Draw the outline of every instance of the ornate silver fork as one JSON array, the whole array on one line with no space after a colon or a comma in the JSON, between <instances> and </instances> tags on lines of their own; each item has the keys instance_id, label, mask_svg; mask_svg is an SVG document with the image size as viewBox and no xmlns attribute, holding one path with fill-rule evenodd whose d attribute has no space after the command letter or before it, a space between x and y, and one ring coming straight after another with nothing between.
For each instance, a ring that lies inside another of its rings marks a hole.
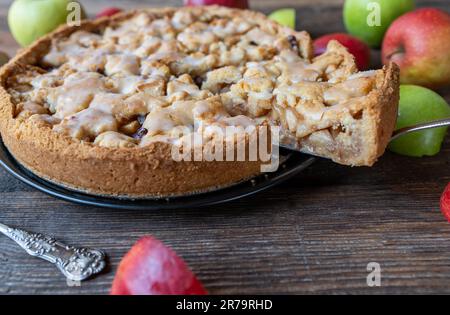
<instances>
[{"instance_id":1,"label":"ornate silver fork","mask_svg":"<svg viewBox=\"0 0 450 315\"><path fill-rule=\"evenodd\" d=\"M55 239L42 234L28 232L23 230L10 227L0 223L0 232L14 241L24 249L30 255L43 259L56 265L66 278L72 281L82 281L102 271L106 265L105 260L105 255L102 251L85 248L77 248L63 244Z\"/></svg>"}]
</instances>

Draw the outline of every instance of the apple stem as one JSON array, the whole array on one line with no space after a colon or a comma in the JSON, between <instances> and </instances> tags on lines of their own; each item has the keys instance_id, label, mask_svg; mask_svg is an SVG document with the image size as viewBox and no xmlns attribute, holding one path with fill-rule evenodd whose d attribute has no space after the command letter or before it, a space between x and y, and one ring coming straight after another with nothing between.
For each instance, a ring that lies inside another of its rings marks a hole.
<instances>
[{"instance_id":1,"label":"apple stem","mask_svg":"<svg viewBox=\"0 0 450 315\"><path fill-rule=\"evenodd\" d=\"M401 46L393 52L391 54L387 55L387 59L390 60L394 57L393 56L400 54L405 54L406 52L406 50L404 46Z\"/></svg>"}]
</instances>

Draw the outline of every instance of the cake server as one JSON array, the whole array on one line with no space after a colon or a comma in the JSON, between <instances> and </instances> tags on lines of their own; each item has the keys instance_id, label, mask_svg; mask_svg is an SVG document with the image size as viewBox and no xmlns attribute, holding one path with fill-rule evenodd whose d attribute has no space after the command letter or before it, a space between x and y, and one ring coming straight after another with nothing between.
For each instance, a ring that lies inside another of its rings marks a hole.
<instances>
[{"instance_id":1,"label":"cake server","mask_svg":"<svg viewBox=\"0 0 450 315\"><path fill-rule=\"evenodd\" d=\"M447 119L438 120L426 123L416 125L399 129L394 132L392 136L391 141L396 139L406 134L419 131L437 128L443 127L450 126L450 118L445 118ZM280 142L279 147L290 150L305 153L300 150L300 147L298 141L294 136L288 135L284 135L280 138Z\"/></svg>"}]
</instances>

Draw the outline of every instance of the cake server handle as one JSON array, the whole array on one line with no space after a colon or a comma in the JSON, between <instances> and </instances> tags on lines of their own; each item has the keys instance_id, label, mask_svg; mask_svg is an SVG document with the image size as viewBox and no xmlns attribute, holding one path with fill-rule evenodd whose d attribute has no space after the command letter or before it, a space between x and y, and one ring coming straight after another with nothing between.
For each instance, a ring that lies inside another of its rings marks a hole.
<instances>
[{"instance_id":1,"label":"cake server handle","mask_svg":"<svg viewBox=\"0 0 450 315\"><path fill-rule=\"evenodd\" d=\"M426 123L419 124L414 126L402 128L395 131L392 136L391 141L396 139L406 134L413 132L424 130L437 128L442 127L450 126L450 118L446 118L446 119L439 120Z\"/></svg>"},{"instance_id":2,"label":"cake server handle","mask_svg":"<svg viewBox=\"0 0 450 315\"><path fill-rule=\"evenodd\" d=\"M443 127L450 126L450 116L449 118L433 121L403 128L396 130L393 134L391 140L392 141L404 135L414 132L431 129ZM285 149L296 151L300 151L300 148L298 140L296 137L289 135L283 135L280 140L279 146Z\"/></svg>"},{"instance_id":3,"label":"cake server handle","mask_svg":"<svg viewBox=\"0 0 450 315\"><path fill-rule=\"evenodd\" d=\"M106 265L105 260L105 255L102 251L85 248L77 248L66 245L51 237L42 234L29 232L19 229L10 227L0 223L0 232L14 241L32 256L40 258L54 264L65 275L68 280L75 281L82 281L102 271Z\"/></svg>"}]
</instances>

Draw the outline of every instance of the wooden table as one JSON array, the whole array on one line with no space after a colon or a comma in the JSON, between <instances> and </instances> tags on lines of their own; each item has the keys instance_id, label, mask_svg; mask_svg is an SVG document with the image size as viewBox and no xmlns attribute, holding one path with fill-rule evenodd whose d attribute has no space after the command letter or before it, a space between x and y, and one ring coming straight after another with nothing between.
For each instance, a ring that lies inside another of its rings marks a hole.
<instances>
[{"instance_id":1,"label":"wooden table","mask_svg":"<svg viewBox=\"0 0 450 315\"><path fill-rule=\"evenodd\" d=\"M442 151L437 157L417 159L387 153L374 168L347 168L322 159L305 172L285 184L250 198L223 205L199 209L143 212L110 210L76 205L58 200L32 189L0 170L0 222L52 235L73 245L85 245L106 250L110 258L109 270L104 274L77 287L69 287L64 279L51 265L28 256L7 238L0 236L0 293L21 294L107 294L119 261L136 240L145 234L153 234L171 246L183 256L212 294L296 293L450 293L450 226L439 211L439 199L445 186L450 180L450 136L445 143ZM294 6L298 8L300 27L310 31L314 35L343 30L341 19L341 1L258 0L253 2L254 8L265 11L284 6ZM0 49L12 52L17 48L7 31L6 20L7 7L12 1L0 0ZM95 12L101 7L111 4L132 7L166 3L177 5L178 1L127 1L84 1L89 12ZM377 262L382 266L382 287L370 288L366 283L368 262ZM419 1L420 6L431 5L449 10L448 0ZM442 93L450 102L450 89Z\"/></svg>"}]
</instances>

